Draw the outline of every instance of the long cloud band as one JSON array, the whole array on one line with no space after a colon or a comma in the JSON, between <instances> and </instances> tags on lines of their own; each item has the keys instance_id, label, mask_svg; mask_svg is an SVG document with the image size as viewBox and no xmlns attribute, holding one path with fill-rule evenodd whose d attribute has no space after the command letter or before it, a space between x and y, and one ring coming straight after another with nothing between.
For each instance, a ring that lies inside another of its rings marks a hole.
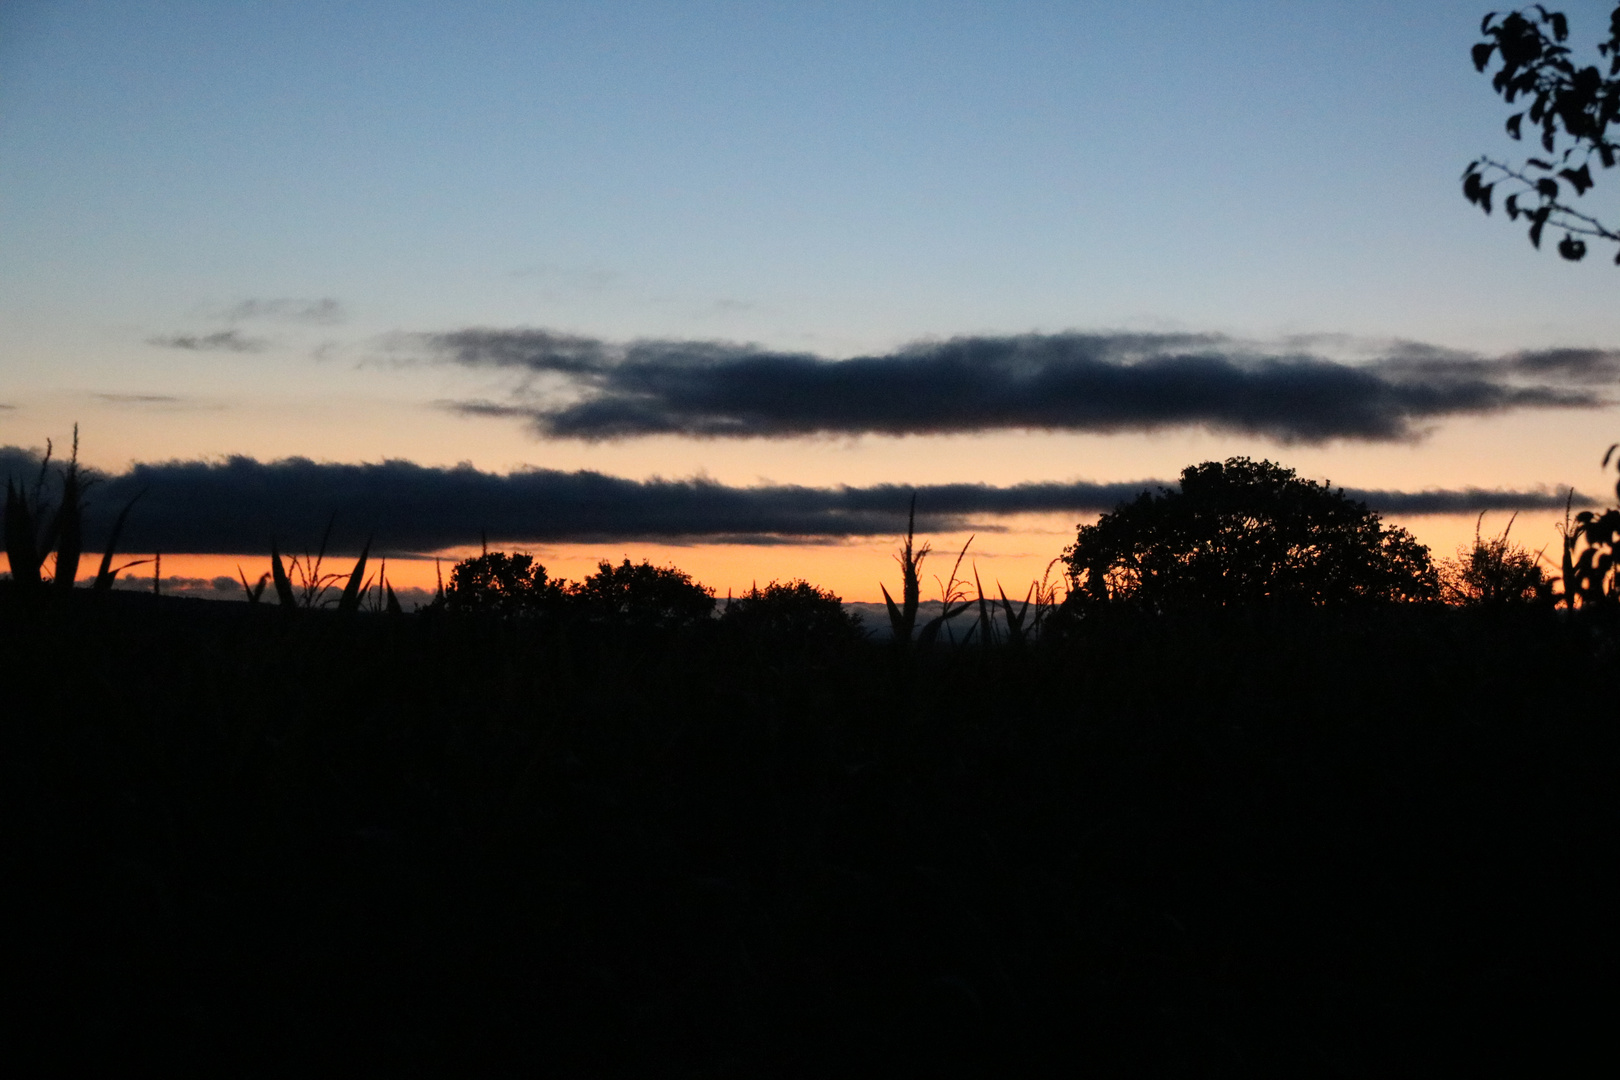
<instances>
[{"instance_id":1,"label":"long cloud band","mask_svg":"<svg viewBox=\"0 0 1620 1080\"><path fill-rule=\"evenodd\" d=\"M703 479L638 481L583 471L530 470L501 475L463 467L437 469L399 460L373 464L328 464L297 458L268 462L234 456L221 462L184 461L136 465L125 473L101 478L91 489L86 538L95 547L118 508L141 493L119 546L134 551L247 553L266 550L272 537L295 550L316 543L335 513L337 549L352 550L367 536L390 553L429 552L478 542L480 535L505 544L638 540L759 544L893 535L903 530L910 498L916 491L919 531L995 530L997 517L1025 513L1096 513L1167 482L1089 483L1035 483L1001 487L977 484L848 487L730 486ZM1566 494L1554 491L1349 491L1377 510L1408 515L1564 508ZM0 447L0 472L22 482L38 475L38 457L15 447ZM1578 495L1576 506L1592 504Z\"/></svg>"},{"instance_id":2,"label":"long cloud band","mask_svg":"<svg viewBox=\"0 0 1620 1080\"><path fill-rule=\"evenodd\" d=\"M891 353L838 360L718 342L646 341L618 344L543 329L469 329L411 339L431 359L473 368L507 369L520 376L507 401L446 401L446 407L468 414L520 416L542 437L596 440L670 434L693 437L791 437L813 435L924 435L1009 430L1112 432L1192 427L1262 436L1286 443L1411 440L1442 418L1544 408L1594 408L1609 403L1602 390L1620 375L1620 351L1559 349L1491 358L1410 343L1396 343L1366 362L1344 362L1298 348L1258 348L1217 335L1072 333L968 337L914 344Z\"/></svg>"}]
</instances>

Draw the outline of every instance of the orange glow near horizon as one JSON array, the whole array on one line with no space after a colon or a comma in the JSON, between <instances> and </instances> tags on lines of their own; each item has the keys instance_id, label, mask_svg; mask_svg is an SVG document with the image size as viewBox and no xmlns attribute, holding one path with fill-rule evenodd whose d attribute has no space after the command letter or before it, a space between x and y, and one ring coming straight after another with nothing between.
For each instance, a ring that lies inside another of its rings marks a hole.
<instances>
[{"instance_id":1,"label":"orange glow near horizon","mask_svg":"<svg viewBox=\"0 0 1620 1080\"><path fill-rule=\"evenodd\" d=\"M896 593L898 571L893 556L902 537L887 537L823 544L737 545L640 542L530 545L496 544L495 549L531 552L553 578L580 579L595 571L600 561L641 560L682 569L721 597L744 594L751 586L802 578L851 602L881 602L880 582ZM1047 572L1047 567L1074 538L1075 515L1050 514L1002 519L1004 531L977 533L962 560L958 576L966 580L970 595L975 568L987 592L994 596L998 585L1016 598ZM164 591L209 595L208 583L220 577L237 581L239 569L251 584L269 570L269 554L162 554ZM1450 515L1386 519L1405 527L1430 548L1436 561L1450 557L1473 542L1476 516ZM385 572L397 590L420 589L430 594L458 560L479 553L474 547L446 550L434 558L388 559ZM924 566L924 599L938 599L941 585L970 534L963 532L918 537L933 550ZM1557 535L1552 514L1521 515L1513 525L1512 538L1534 552L1547 549L1555 561ZM150 588L152 564L148 562L120 575L123 586L142 581ZM346 575L353 567L352 555L327 557L321 571ZM1481 524L1482 535L1498 535L1511 515L1492 513ZM80 565L81 583L93 577L100 557L88 552ZM211 592L219 599L241 599L243 590L239 584ZM132 552L119 558L119 564L144 557ZM367 574L376 574L382 560L372 560ZM1052 568L1053 578L1060 577L1061 566Z\"/></svg>"}]
</instances>

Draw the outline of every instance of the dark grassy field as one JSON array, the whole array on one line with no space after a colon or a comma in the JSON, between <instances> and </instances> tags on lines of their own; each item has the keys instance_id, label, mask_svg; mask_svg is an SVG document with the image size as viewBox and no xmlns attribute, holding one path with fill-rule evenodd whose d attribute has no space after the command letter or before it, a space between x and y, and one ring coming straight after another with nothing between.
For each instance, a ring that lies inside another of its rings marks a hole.
<instances>
[{"instance_id":1,"label":"dark grassy field","mask_svg":"<svg viewBox=\"0 0 1620 1080\"><path fill-rule=\"evenodd\" d=\"M264 1076L349 1059L376 1070L651 1076L1084 1074L1383 1075L1453 1072L1525 1055L1545 1066L1607 1044L1615 951L1616 653L1609 628L1543 611L1479 614L1440 608L1345 616L1123 621L1052 636L1035 648L896 650L881 644L812 648L752 641L715 623L681 635L588 622L538 627L420 616L350 616L116 594L19 597L0 590L0 790L8 1051L117 1065L169 1059Z\"/></svg>"}]
</instances>

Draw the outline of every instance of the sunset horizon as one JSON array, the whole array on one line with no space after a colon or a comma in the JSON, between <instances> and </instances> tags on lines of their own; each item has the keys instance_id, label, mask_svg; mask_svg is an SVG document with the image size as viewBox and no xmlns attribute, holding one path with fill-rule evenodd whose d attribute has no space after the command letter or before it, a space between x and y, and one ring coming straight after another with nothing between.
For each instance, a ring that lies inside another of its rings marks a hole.
<instances>
[{"instance_id":1,"label":"sunset horizon","mask_svg":"<svg viewBox=\"0 0 1620 1080\"><path fill-rule=\"evenodd\" d=\"M83 463L111 478L89 508L92 528L135 490L133 475L166 479L129 517L130 540L198 588L270 546L314 547L331 515L342 552L400 529L417 480L443 473L406 542L384 539L411 588L433 588L432 564L492 543L532 552L567 577L622 557L681 566L724 595L760 581L808 578L857 601L875 601L913 488L926 533L1011 582L1034 580L1110 498L1054 500L1057 486L1111 493L1171 483L1185 466L1237 456L1272 460L1358 493L1442 557L1507 524L1533 549L1556 543L1564 496L1606 498L1599 456L1613 439L1620 328L1606 269L1538 252L1458 197L1463 164L1503 145L1502 114L1466 54L1479 13L1459 0L1412 10L1382 2L1315 12L1261 0L1199 10L1159 2L1105 10L1060 5L695 6L494 4L457 16L418 4L364 3L329 11L290 1L251 12L205 5L13 5L0 21L0 452L19 483L50 438L59 460L77 423ZM210 495L173 486L231 462L319 465L297 506L256 507L214 482ZM987 494L976 505L930 506L931 490L1048 488L1038 506ZM221 546L233 499L254 522ZM521 486L537 509L520 522L503 505ZM369 497L334 479L343 468L368 470ZM1602 12L1586 4L1570 17L1595 33ZM614 502L615 515L580 511L579 498ZM836 502L867 492L861 521ZM733 508L717 520L704 492ZM1355 56L1337 44L1355 26Z\"/></svg>"}]
</instances>

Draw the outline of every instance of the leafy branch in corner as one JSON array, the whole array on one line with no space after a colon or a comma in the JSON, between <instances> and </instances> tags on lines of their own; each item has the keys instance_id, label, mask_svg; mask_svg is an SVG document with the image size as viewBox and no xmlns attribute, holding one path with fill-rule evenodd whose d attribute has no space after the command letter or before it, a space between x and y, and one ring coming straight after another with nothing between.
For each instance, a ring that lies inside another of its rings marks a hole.
<instances>
[{"instance_id":1,"label":"leafy branch in corner","mask_svg":"<svg viewBox=\"0 0 1620 1080\"><path fill-rule=\"evenodd\" d=\"M1566 187L1579 199L1596 185L1590 169L1594 159L1606 170L1620 161L1620 144L1607 138L1611 123L1620 128L1620 25L1620 5L1610 15L1609 38L1596 46L1608 63L1607 77L1595 66L1577 68L1570 58L1567 18L1538 4L1506 15L1499 21L1494 11L1481 22L1481 33L1488 39L1472 46L1475 69L1483 74L1496 56L1501 65L1492 78L1492 87L1510 105L1527 99L1529 107L1511 115L1505 125L1510 138L1522 140L1524 121L1540 128L1539 143L1547 157L1528 157L1520 167L1484 155L1469 165L1462 178L1464 196L1490 215L1497 185L1512 187L1502 204L1510 219L1527 218L1531 243L1539 249L1543 232L1549 226L1565 232L1556 249L1565 260L1580 261L1587 253L1586 237L1620 244L1620 227L1611 227L1567 202Z\"/></svg>"}]
</instances>

